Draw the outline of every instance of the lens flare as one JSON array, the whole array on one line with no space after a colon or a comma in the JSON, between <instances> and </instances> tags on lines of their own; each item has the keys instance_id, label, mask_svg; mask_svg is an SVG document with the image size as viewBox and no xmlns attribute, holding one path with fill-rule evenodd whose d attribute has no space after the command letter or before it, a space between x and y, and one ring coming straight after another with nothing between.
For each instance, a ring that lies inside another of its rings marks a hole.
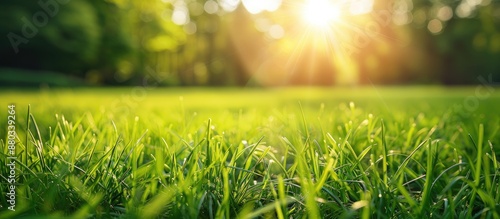
<instances>
[{"instance_id":1,"label":"lens flare","mask_svg":"<svg viewBox=\"0 0 500 219\"><path fill-rule=\"evenodd\" d=\"M339 19L341 15L340 9L334 4L329 1L325 0L310 0L306 2L303 13L303 18L306 23L315 27L320 28L328 28L331 24Z\"/></svg>"},{"instance_id":2,"label":"lens flare","mask_svg":"<svg viewBox=\"0 0 500 219\"><path fill-rule=\"evenodd\" d=\"M241 43L240 53L245 57L245 64L251 73L254 80L266 85L301 85L310 84L328 86L336 84L349 85L356 84L361 81L371 81L368 77L372 67L369 52L383 52L398 39L386 28L392 20L392 16L384 16L386 11L374 11L374 0L291 0L283 1L281 8L268 16L265 25L260 25L260 21L255 23L261 33L267 33L267 41L262 43L267 45L259 47L252 38L242 38L246 41ZM238 36L240 42L242 41L241 32L235 30L233 35ZM261 21L261 17L256 20Z\"/></svg>"}]
</instances>

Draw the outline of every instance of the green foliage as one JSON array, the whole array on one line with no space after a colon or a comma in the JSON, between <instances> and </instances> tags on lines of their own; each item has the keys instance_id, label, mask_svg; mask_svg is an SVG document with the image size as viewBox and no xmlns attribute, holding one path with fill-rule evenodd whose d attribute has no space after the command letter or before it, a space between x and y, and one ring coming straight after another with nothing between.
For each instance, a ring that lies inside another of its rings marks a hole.
<instances>
[{"instance_id":1,"label":"green foliage","mask_svg":"<svg viewBox=\"0 0 500 219\"><path fill-rule=\"evenodd\" d=\"M9 33L15 34L27 42L18 44L18 52L13 51L13 46L9 40L2 40L2 57L6 57L0 61L4 66L19 67L66 72L77 74L82 74L79 70L89 67L97 57L96 54L99 47L99 39L101 34L94 9L87 1L76 0L64 5L58 4L58 9L51 13L43 10L38 4L32 4L26 3L22 4L6 2L3 7L7 8L5 15L7 19L1 19L6 25L2 24L2 35L6 37Z\"/></svg>"},{"instance_id":2,"label":"green foliage","mask_svg":"<svg viewBox=\"0 0 500 219\"><path fill-rule=\"evenodd\" d=\"M71 72L75 69L80 69L85 68L93 63L98 58L97 53L99 49L101 31L97 19L96 13L93 6L86 1L78 1L72 1L64 6L53 21L49 22L46 27L40 28L40 36L33 38L35 46L41 49L37 53L43 58L40 60L42 69L48 69L57 70L63 72ZM46 48L52 48L48 52ZM43 55L44 50L47 54Z\"/></svg>"},{"instance_id":3,"label":"green foliage","mask_svg":"<svg viewBox=\"0 0 500 219\"><path fill-rule=\"evenodd\" d=\"M432 83L457 84L469 84L478 83L477 74L492 75L494 81L499 81L498 61L500 57L499 10L500 4L496 1L471 2L465 1L446 1L440 2L397 0L384 0L375 2L371 13L343 18L342 25L332 24L330 29L312 33L300 24L300 12L295 12L305 0L283 5L276 11L254 15L247 12L242 4L230 11L223 10L231 1L213 1L216 12L204 10L206 1L108 0L72 0L67 2L54 0L24 1L4 0L0 4L4 11L0 16L0 35L5 36L0 42L0 66L4 68L17 68L38 71L53 71L77 77L91 85L110 84L137 85L151 77L162 78L160 85L245 85L256 82L260 84L304 84L327 85L344 82L339 79L353 77L361 84ZM327 33L331 45L321 45L327 52L311 49L315 38ZM283 28L284 36L280 39L271 39L268 30L273 24ZM431 22L440 24L438 30L433 32L428 28ZM357 1L340 1L345 6L365 3ZM173 16L185 18L185 23L174 22ZM352 55L343 54L340 50L348 50ZM28 79L23 85L32 85ZM3 82L7 85L17 80Z\"/></svg>"},{"instance_id":4,"label":"green foliage","mask_svg":"<svg viewBox=\"0 0 500 219\"><path fill-rule=\"evenodd\" d=\"M119 11L114 5L101 1L93 1L73 0L66 3L55 1L39 1L19 3L15 1L2 2L2 8L6 9L0 24L1 28L0 34L8 37L0 42L1 54L0 66L11 67L35 70L55 71L77 76L82 79L88 78L87 71L94 69L99 69L103 71L116 71L118 63L131 52L131 46L130 38L124 30L123 11ZM54 3L46 7L42 7L40 3ZM7 36L17 36L12 39Z\"/></svg>"},{"instance_id":5,"label":"green foliage","mask_svg":"<svg viewBox=\"0 0 500 219\"><path fill-rule=\"evenodd\" d=\"M28 70L13 68L0 68L0 86L11 86L15 85L28 86L34 86L32 87L41 86L84 86L86 85L82 79L67 75L62 74L57 72L45 71L36 71Z\"/></svg>"},{"instance_id":6,"label":"green foliage","mask_svg":"<svg viewBox=\"0 0 500 219\"><path fill-rule=\"evenodd\" d=\"M33 92L2 92L0 106L15 100L17 108L18 154L17 177L19 181L16 212L1 210L0 217L27 216L113 218L117 217L148 218L373 218L463 218L467 217L498 218L500 198L499 140L498 91L481 101L475 110L464 113L453 110L474 92L476 88L457 88L446 90L435 87L418 87L414 88L340 89L226 90L192 89L147 90L145 96L139 98L130 90L68 90ZM7 166L0 165L2 179L0 190L6 191ZM6 142L1 140L1 162L6 163ZM9 206L2 198L0 205ZM7 136L1 128L0 136Z\"/></svg>"}]
</instances>

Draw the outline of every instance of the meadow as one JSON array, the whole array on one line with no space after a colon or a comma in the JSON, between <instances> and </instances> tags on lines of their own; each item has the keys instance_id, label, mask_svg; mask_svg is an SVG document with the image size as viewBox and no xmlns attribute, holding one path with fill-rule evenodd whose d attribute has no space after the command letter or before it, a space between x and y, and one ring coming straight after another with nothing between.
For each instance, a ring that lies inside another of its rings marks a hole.
<instances>
[{"instance_id":1,"label":"meadow","mask_svg":"<svg viewBox=\"0 0 500 219\"><path fill-rule=\"evenodd\" d=\"M471 87L353 87L331 88L142 88L102 88L15 90L0 90L0 163L1 183L0 218L44 217L51 218L369 218L500 218L500 93L497 87L480 85ZM16 155L15 164L15 211L10 210L6 194L9 190L10 158L8 147L9 104L15 104Z\"/></svg>"}]
</instances>

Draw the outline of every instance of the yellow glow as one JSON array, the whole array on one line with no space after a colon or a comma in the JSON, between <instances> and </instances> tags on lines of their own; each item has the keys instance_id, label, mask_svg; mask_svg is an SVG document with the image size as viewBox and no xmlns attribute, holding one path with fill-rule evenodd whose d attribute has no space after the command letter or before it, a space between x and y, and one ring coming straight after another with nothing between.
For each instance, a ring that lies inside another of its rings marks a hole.
<instances>
[{"instance_id":1,"label":"yellow glow","mask_svg":"<svg viewBox=\"0 0 500 219\"><path fill-rule=\"evenodd\" d=\"M266 11L272 12L276 10L281 6L282 0L242 0L243 5L247 10L249 12L252 14L257 14Z\"/></svg>"},{"instance_id":2,"label":"yellow glow","mask_svg":"<svg viewBox=\"0 0 500 219\"><path fill-rule=\"evenodd\" d=\"M308 24L318 28L326 28L330 26L333 22L338 20L341 16L341 12L338 7L327 0L308 0L305 5L303 13L303 18Z\"/></svg>"},{"instance_id":3,"label":"yellow glow","mask_svg":"<svg viewBox=\"0 0 500 219\"><path fill-rule=\"evenodd\" d=\"M238 49L244 57L245 66L252 75L254 80L266 85L283 85L300 84L331 85L336 84L349 85L370 82L369 73L383 68L381 62L377 59L373 61L376 65L365 62L367 54L375 52L382 53L377 45L384 44L387 39L391 40L395 37L384 32L385 23L381 23L371 15L374 0L292 0L283 2L287 2L268 19L258 18L255 23L257 30L261 33L267 33L266 47L261 47L250 37L240 44L242 46ZM234 35L238 37L242 35L240 29L235 28ZM266 0L240 0L243 2L262 1ZM279 21L274 24L273 20Z\"/></svg>"}]
</instances>

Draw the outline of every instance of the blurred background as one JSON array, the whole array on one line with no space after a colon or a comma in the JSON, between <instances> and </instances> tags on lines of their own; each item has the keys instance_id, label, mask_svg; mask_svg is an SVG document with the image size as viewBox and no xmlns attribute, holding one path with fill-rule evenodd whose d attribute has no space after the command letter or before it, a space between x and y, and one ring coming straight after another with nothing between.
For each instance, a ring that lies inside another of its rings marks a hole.
<instances>
[{"instance_id":1,"label":"blurred background","mask_svg":"<svg viewBox=\"0 0 500 219\"><path fill-rule=\"evenodd\" d=\"M434 84L457 85L482 83L479 77L500 82L500 0L443 0L423 1L399 0L189 0L1 0L0 8L0 86L235 86L346 85L387 84Z\"/></svg>"}]
</instances>

